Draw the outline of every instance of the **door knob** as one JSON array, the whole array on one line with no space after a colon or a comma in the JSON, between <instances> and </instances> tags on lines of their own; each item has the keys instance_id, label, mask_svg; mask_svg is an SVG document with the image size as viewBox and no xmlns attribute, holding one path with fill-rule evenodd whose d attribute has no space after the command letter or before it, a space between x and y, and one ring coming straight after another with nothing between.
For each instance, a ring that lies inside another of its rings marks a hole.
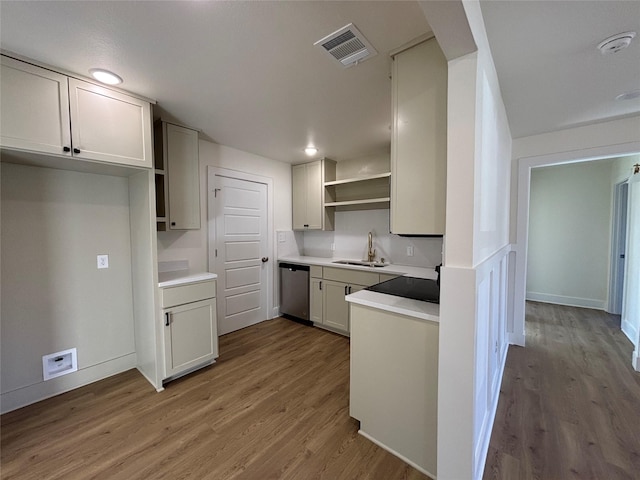
<instances>
[{"instance_id":1,"label":"door knob","mask_svg":"<svg viewBox=\"0 0 640 480\"><path fill-rule=\"evenodd\" d=\"M267 257L262 257L261 261L264 263L265 263L270 259Z\"/></svg>"}]
</instances>

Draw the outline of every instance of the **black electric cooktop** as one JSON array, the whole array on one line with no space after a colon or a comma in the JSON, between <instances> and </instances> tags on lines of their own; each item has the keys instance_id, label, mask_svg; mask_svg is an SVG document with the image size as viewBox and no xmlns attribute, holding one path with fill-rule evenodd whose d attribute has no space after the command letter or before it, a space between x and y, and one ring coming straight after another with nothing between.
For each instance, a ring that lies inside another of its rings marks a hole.
<instances>
[{"instance_id":1,"label":"black electric cooktop","mask_svg":"<svg viewBox=\"0 0 640 480\"><path fill-rule=\"evenodd\" d=\"M366 290L429 302L434 303L439 303L439 286L435 280L414 277L402 276L365 288Z\"/></svg>"}]
</instances>

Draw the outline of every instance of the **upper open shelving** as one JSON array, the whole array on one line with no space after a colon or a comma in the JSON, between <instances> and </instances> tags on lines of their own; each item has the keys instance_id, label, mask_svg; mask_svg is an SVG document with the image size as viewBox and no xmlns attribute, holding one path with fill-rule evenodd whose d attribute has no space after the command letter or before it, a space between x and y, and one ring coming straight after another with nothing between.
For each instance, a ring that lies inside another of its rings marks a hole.
<instances>
[{"instance_id":1,"label":"upper open shelving","mask_svg":"<svg viewBox=\"0 0 640 480\"><path fill-rule=\"evenodd\" d=\"M370 175L369 176L329 181L324 183L324 204L325 208L334 207L354 207L358 206L362 208L369 205L369 208L389 208L390 196L390 182L391 172Z\"/></svg>"}]
</instances>

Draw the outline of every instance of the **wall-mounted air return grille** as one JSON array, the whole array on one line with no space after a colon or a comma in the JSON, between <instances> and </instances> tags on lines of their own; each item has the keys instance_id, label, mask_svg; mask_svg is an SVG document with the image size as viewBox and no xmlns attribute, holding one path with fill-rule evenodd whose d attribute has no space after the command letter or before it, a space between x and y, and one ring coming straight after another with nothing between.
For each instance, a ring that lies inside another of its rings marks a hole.
<instances>
[{"instance_id":1,"label":"wall-mounted air return grille","mask_svg":"<svg viewBox=\"0 0 640 480\"><path fill-rule=\"evenodd\" d=\"M377 54L377 52L352 23L314 43L314 45L320 47L336 61L346 68L358 63Z\"/></svg>"}]
</instances>

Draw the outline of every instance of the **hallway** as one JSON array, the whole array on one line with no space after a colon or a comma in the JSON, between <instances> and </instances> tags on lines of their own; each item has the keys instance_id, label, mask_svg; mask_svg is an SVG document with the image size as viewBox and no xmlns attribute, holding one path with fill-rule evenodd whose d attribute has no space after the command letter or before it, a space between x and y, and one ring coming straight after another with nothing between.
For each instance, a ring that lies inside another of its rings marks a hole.
<instances>
[{"instance_id":1,"label":"hallway","mask_svg":"<svg viewBox=\"0 0 640 480\"><path fill-rule=\"evenodd\" d=\"M527 348L511 346L508 354L498 407L484 473L484 479L542 479L549 480L572 479L637 479L640 466L640 374L631 368L632 344L620 330L620 317L595 310L532 302L526 302Z\"/></svg>"}]
</instances>

